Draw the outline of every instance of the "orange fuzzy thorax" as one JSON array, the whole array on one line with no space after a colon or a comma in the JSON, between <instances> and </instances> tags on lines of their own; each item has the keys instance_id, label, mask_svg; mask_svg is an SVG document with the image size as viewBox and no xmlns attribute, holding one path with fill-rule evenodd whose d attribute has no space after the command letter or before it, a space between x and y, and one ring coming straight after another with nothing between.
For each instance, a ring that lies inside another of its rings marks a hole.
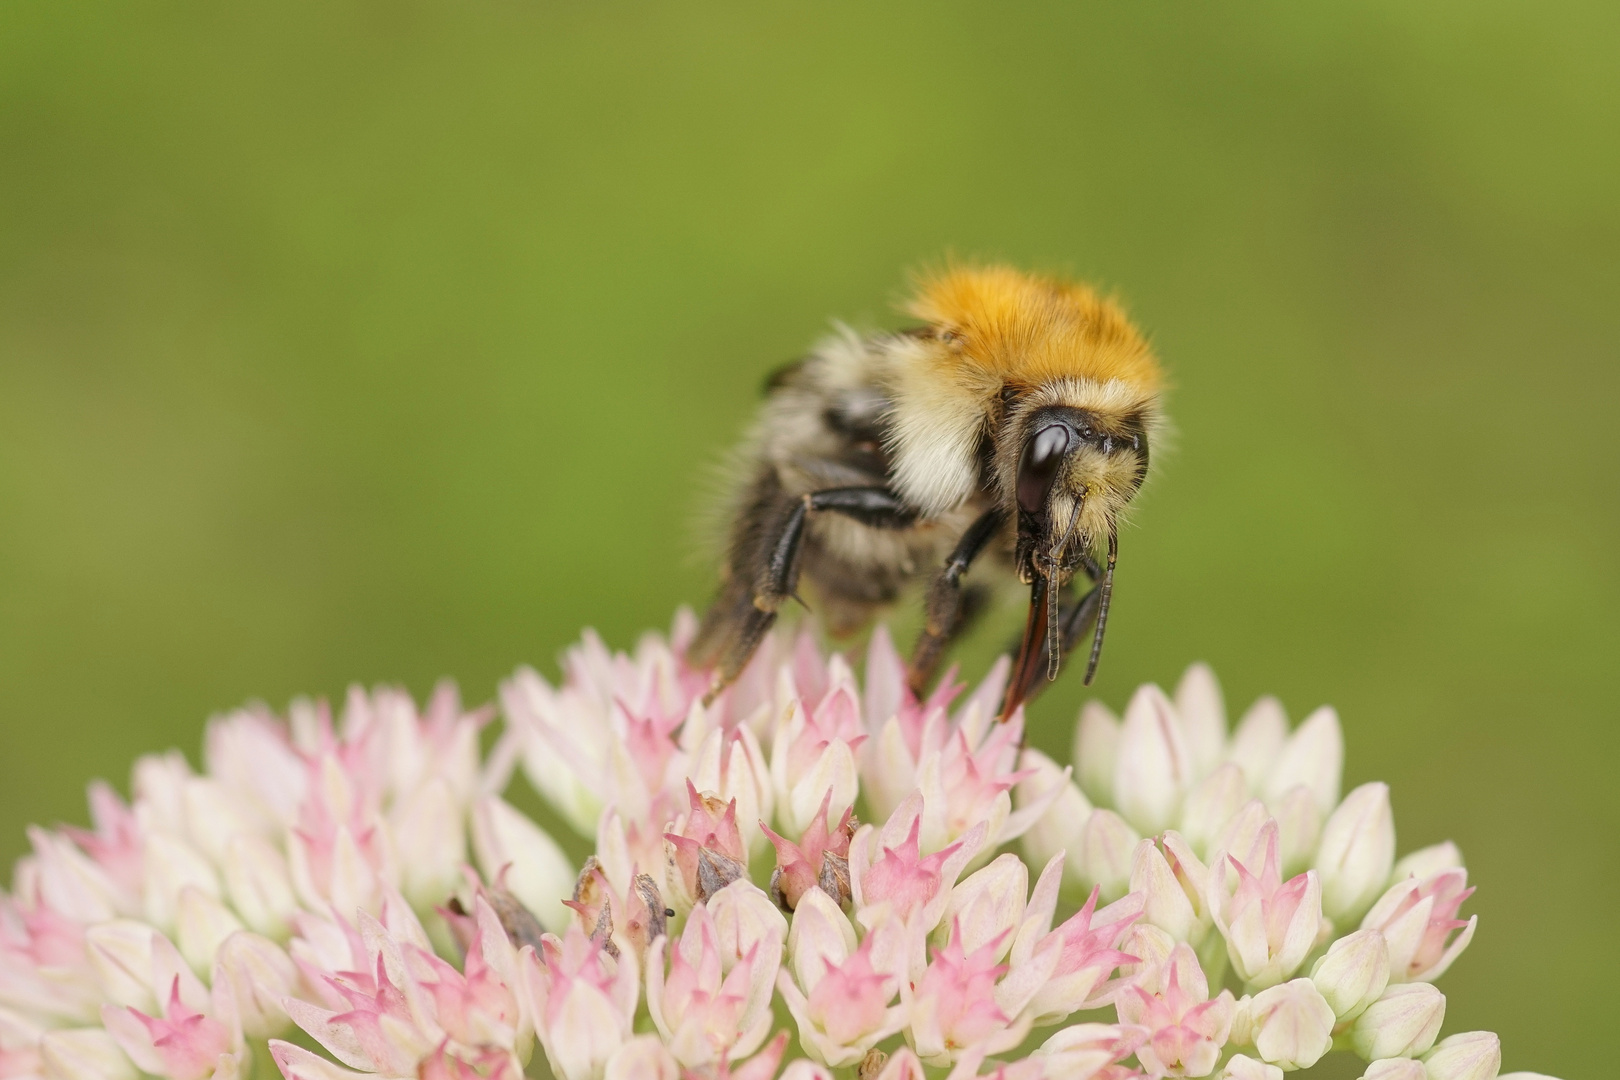
<instances>
[{"instance_id":1,"label":"orange fuzzy thorax","mask_svg":"<svg viewBox=\"0 0 1620 1080\"><path fill-rule=\"evenodd\" d=\"M957 369L951 373L968 381L993 380L1006 384L1033 386L1064 378L1125 382L1139 394L1154 395L1161 389L1162 373L1148 345L1120 307L1083 284L1028 273L1004 266L952 269L923 281L907 312L955 336L959 347L937 355L942 365Z\"/></svg>"}]
</instances>

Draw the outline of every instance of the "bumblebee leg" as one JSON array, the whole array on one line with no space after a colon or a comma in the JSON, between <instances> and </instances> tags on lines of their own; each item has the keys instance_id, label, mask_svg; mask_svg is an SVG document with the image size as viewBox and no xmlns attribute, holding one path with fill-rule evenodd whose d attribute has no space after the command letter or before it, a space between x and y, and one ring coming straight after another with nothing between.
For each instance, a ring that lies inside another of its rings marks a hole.
<instances>
[{"instance_id":1,"label":"bumblebee leg","mask_svg":"<svg viewBox=\"0 0 1620 1080\"><path fill-rule=\"evenodd\" d=\"M764 556L750 591L730 584L711 612L718 624L713 635L700 632L700 640L724 639L708 649L717 658L716 681L705 700L711 700L740 673L774 622L782 602L795 597L807 517L812 511L840 513L872 528L905 528L915 522L916 512L885 487L865 486L830 489L805 494L778 511L774 521L754 537L756 557ZM706 617L704 631L710 627Z\"/></svg>"},{"instance_id":2,"label":"bumblebee leg","mask_svg":"<svg viewBox=\"0 0 1620 1080\"><path fill-rule=\"evenodd\" d=\"M908 668L908 680L912 690L919 698L923 696L950 644L982 609L987 595L984 590L964 589L961 578L1007 519L1001 508L992 508L984 513L969 526L930 587L926 603L925 625L914 649Z\"/></svg>"},{"instance_id":3,"label":"bumblebee leg","mask_svg":"<svg viewBox=\"0 0 1620 1080\"><path fill-rule=\"evenodd\" d=\"M785 600L794 596L799 570L799 558L807 516L811 511L840 513L870 527L900 529L915 523L916 512L885 487L873 486L830 489L806 494L794 504L770 549L764 576L755 592L754 603L763 610L774 610Z\"/></svg>"}]
</instances>

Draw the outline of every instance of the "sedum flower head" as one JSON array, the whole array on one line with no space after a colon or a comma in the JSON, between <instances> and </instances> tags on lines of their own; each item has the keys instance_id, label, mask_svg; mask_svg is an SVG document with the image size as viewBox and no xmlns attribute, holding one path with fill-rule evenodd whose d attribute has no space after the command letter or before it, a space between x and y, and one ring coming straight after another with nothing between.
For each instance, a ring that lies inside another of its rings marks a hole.
<instances>
[{"instance_id":1,"label":"sedum flower head","mask_svg":"<svg viewBox=\"0 0 1620 1080\"><path fill-rule=\"evenodd\" d=\"M670 636L647 635L632 653L615 653L591 633L565 654L557 683L525 668L500 688L504 730L485 754L479 736L491 713L464 710L445 686L421 709L398 690L352 691L339 715L301 701L284 718L251 708L209 722L200 770L174 752L137 761L128 801L94 784L89 829L35 829L0 906L0 1077L229 1080L280 1073L291 1080L505 1080L549 1076L570 1080L871 1080L1216 1077L1274 1080L1340 1046L1362 1054L1368 1077L1495 1080L1501 1047L1489 1032L1440 1037L1446 999L1433 984L1470 943L1477 921L1460 910L1473 893L1454 845L1436 845L1397 860L1390 790L1372 783L1341 797L1342 731L1329 708L1291 729L1279 703L1263 698L1232 729L1213 673L1194 665L1172 695L1144 686L1119 718L1095 702L1081 713L1070 764L1023 745L1023 712L998 724L1006 661L969 692L949 674L925 700L907 689L904 662L879 627L860 666L803 636L771 635L740 679L706 703L713 673L684 661L695 622L683 612ZM507 788L519 769L585 859L577 863Z\"/></svg>"}]
</instances>

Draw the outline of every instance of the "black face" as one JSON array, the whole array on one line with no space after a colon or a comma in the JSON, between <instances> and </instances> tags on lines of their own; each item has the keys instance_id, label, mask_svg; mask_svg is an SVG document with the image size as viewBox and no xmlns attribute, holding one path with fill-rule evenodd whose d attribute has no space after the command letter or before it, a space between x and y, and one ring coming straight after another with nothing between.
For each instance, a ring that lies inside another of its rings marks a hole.
<instances>
[{"instance_id":1,"label":"black face","mask_svg":"<svg viewBox=\"0 0 1620 1080\"><path fill-rule=\"evenodd\" d=\"M1021 518L1032 518L1031 525L1044 525L1054 483L1069 456L1088 446L1106 455L1131 450L1137 454L1139 461L1137 480L1139 484L1148 466L1145 434L1140 418L1130 417L1110 430L1104 429L1095 415L1086 410L1064 406L1051 406L1035 411L1026 421L1026 434L1016 479L1016 496Z\"/></svg>"}]
</instances>

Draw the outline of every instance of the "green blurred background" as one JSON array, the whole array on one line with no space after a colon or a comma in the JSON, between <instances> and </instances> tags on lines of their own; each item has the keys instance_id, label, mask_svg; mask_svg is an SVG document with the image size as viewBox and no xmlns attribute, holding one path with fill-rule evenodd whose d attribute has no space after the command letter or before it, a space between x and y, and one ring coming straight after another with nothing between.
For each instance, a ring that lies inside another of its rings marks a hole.
<instances>
[{"instance_id":1,"label":"green blurred background","mask_svg":"<svg viewBox=\"0 0 1620 1080\"><path fill-rule=\"evenodd\" d=\"M908 267L950 252L1073 271L1115 288L1153 335L1174 378L1177 439L1126 538L1113 629L1097 692L1118 708L1138 681L1173 682L1191 659L1213 662L1236 709L1276 691L1296 718L1323 701L1338 705L1348 734L1347 782L1391 781L1404 850L1451 836L1468 855L1483 932L1447 979L1449 1030L1498 1029L1509 1067L1596 1076L1616 1005L1620 827L1613 777L1617 727L1620 219L1620 7L1603 3L659 6L329 1L247 5L8 1L0 20L0 856L20 853L26 821L82 820L85 781L125 775L135 753L172 744L194 751L207 715L247 699L340 693L349 680L402 682L420 694L445 673L482 701L517 663L552 661L587 623L621 646L709 591L689 526L712 467L751 413L760 376L822 334L830 317L888 326ZM1061 748L1084 691L1069 677L1036 708L1036 741ZM967 658L978 669L1000 636L987 633Z\"/></svg>"}]
</instances>

